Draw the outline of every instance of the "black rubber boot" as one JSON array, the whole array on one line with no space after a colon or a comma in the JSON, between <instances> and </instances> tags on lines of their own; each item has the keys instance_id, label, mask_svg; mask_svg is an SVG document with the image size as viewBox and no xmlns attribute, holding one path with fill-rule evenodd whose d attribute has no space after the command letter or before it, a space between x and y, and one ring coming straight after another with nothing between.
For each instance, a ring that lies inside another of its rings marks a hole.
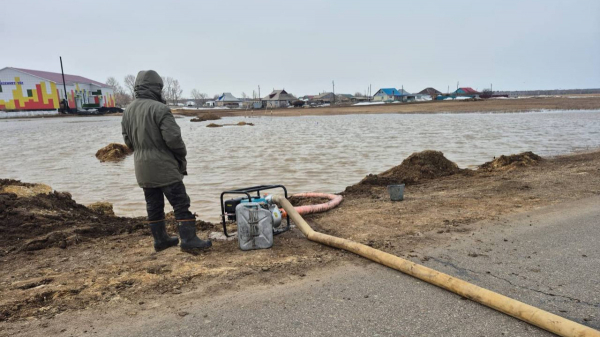
<instances>
[{"instance_id":1,"label":"black rubber boot","mask_svg":"<svg viewBox=\"0 0 600 337\"><path fill-rule=\"evenodd\" d=\"M199 250L209 248L213 245L210 240L202 240L196 236L196 231L195 220L183 220L179 222L179 234L181 239L181 243L180 247L182 251L195 250Z\"/></svg>"},{"instance_id":2,"label":"black rubber boot","mask_svg":"<svg viewBox=\"0 0 600 337\"><path fill-rule=\"evenodd\" d=\"M149 224L154 240L154 246L156 253L170 247L177 246L179 242L179 240L176 236L170 237L166 231L165 221L153 222Z\"/></svg>"}]
</instances>

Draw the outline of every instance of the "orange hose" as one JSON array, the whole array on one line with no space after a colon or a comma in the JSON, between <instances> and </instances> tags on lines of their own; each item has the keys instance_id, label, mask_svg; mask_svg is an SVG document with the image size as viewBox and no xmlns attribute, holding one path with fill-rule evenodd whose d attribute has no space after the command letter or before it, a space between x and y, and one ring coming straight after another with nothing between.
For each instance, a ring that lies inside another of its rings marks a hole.
<instances>
[{"instance_id":1,"label":"orange hose","mask_svg":"<svg viewBox=\"0 0 600 337\"><path fill-rule=\"evenodd\" d=\"M341 195L328 194L324 193L301 193L292 195L295 197L313 198L327 198L331 200L323 204L312 205L298 206L294 207L299 214L304 215L314 213L324 212L332 209L336 207L340 204L343 199Z\"/></svg>"}]
</instances>

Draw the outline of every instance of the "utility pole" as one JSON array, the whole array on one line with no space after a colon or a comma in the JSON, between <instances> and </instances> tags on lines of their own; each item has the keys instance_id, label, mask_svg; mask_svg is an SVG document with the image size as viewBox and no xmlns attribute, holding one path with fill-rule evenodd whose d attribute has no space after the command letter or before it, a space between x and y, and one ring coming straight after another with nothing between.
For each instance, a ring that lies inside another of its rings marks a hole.
<instances>
[{"instance_id":1,"label":"utility pole","mask_svg":"<svg viewBox=\"0 0 600 337\"><path fill-rule=\"evenodd\" d=\"M260 92L260 85L258 85L258 94L257 101L255 102L259 103L260 108L262 108L262 98Z\"/></svg>"},{"instance_id":2,"label":"utility pole","mask_svg":"<svg viewBox=\"0 0 600 337\"><path fill-rule=\"evenodd\" d=\"M404 99L404 92L403 85L401 85L401 91L402 89L401 96L401 100L403 103Z\"/></svg>"},{"instance_id":3,"label":"utility pole","mask_svg":"<svg viewBox=\"0 0 600 337\"><path fill-rule=\"evenodd\" d=\"M68 108L68 100L66 87L66 83L64 75L63 65L62 61L62 57L60 56L61 71L63 83L64 89L64 94L65 96L63 106L64 104L64 108L63 111L67 110Z\"/></svg>"},{"instance_id":4,"label":"utility pole","mask_svg":"<svg viewBox=\"0 0 600 337\"><path fill-rule=\"evenodd\" d=\"M335 84L333 80L332 79L333 94L333 104L335 104Z\"/></svg>"}]
</instances>

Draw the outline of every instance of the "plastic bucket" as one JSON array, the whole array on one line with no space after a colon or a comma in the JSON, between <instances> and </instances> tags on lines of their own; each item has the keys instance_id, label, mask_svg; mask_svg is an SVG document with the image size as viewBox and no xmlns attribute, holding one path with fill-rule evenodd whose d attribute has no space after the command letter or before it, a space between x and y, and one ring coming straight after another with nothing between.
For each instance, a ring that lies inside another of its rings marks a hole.
<instances>
[{"instance_id":1,"label":"plastic bucket","mask_svg":"<svg viewBox=\"0 0 600 337\"><path fill-rule=\"evenodd\" d=\"M397 185L389 185L387 186L391 201L402 201L404 197L404 192L405 184L399 184Z\"/></svg>"}]
</instances>

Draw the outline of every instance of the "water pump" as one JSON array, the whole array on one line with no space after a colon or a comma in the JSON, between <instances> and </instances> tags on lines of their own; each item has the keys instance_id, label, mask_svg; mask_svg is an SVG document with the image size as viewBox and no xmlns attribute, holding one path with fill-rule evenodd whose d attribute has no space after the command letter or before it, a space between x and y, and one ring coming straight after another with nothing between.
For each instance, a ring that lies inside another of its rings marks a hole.
<instances>
[{"instance_id":1,"label":"water pump","mask_svg":"<svg viewBox=\"0 0 600 337\"><path fill-rule=\"evenodd\" d=\"M236 222L238 230L237 232L239 247L243 250L263 249L272 247L273 243L273 237L290 229L290 220L286 217L286 226L281 227L283 218L282 213L276 204L272 201L271 196L267 195L261 196L261 191L276 189L283 189L285 197L287 198L287 189L282 185L263 185L227 191L221 193L221 213L223 229L225 236L229 237L227 230L227 222ZM232 199L224 200L224 196L228 194L243 194L244 196Z\"/></svg>"}]
</instances>

